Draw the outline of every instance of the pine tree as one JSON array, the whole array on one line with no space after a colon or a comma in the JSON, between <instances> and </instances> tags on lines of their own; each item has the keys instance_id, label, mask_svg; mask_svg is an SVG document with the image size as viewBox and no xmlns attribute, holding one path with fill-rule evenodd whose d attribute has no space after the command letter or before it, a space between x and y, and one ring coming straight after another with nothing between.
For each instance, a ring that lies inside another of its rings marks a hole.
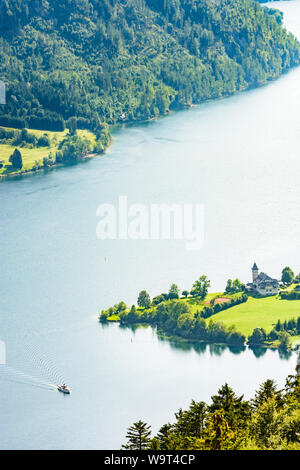
<instances>
[{"instance_id":1,"label":"pine tree","mask_svg":"<svg viewBox=\"0 0 300 470\"><path fill-rule=\"evenodd\" d=\"M256 440L263 449L274 448L279 447L282 438L279 434L280 430L281 418L278 408L276 399L274 396L261 403L258 407L254 416L252 427L252 432L255 436Z\"/></svg>"},{"instance_id":2,"label":"pine tree","mask_svg":"<svg viewBox=\"0 0 300 470\"><path fill-rule=\"evenodd\" d=\"M149 447L151 440L150 435L151 437L151 426L144 422L140 420L134 423L133 425L129 427L126 437L129 442L122 448L128 450L145 450Z\"/></svg>"},{"instance_id":3,"label":"pine tree","mask_svg":"<svg viewBox=\"0 0 300 470\"><path fill-rule=\"evenodd\" d=\"M156 437L159 442L159 448L162 450L167 450L171 447L169 447L169 443L173 427L170 423L163 425L158 432Z\"/></svg>"},{"instance_id":4,"label":"pine tree","mask_svg":"<svg viewBox=\"0 0 300 470\"><path fill-rule=\"evenodd\" d=\"M17 169L21 169L23 166L22 157L21 152L17 149L15 149L13 153L10 157L9 160L13 167Z\"/></svg>"},{"instance_id":5,"label":"pine tree","mask_svg":"<svg viewBox=\"0 0 300 470\"><path fill-rule=\"evenodd\" d=\"M193 400L190 407L188 411L182 412L180 409L180 413L176 414L177 421L176 426L176 430L182 435L191 436L197 438L201 438L203 437L205 422L207 415L207 407L206 403L202 401L198 403Z\"/></svg>"},{"instance_id":6,"label":"pine tree","mask_svg":"<svg viewBox=\"0 0 300 470\"><path fill-rule=\"evenodd\" d=\"M245 426L245 424L251 413L251 410L249 402L243 400L243 395L239 397L233 391L226 382L218 391L218 394L211 397L212 401L209 411L213 413L219 410L223 410L225 418L229 425L232 429L237 428L241 428Z\"/></svg>"},{"instance_id":7,"label":"pine tree","mask_svg":"<svg viewBox=\"0 0 300 470\"><path fill-rule=\"evenodd\" d=\"M283 404L282 393L281 391L277 389L277 386L274 380L267 379L263 384L261 384L252 401L252 405L255 409L256 408L266 401L271 398L275 398L277 405L280 406Z\"/></svg>"}]
</instances>

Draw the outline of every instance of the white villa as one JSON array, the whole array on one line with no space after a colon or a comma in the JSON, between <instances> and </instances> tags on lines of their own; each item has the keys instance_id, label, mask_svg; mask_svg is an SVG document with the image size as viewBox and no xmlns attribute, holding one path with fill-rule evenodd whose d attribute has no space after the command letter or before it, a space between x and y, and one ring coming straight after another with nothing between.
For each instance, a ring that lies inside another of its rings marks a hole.
<instances>
[{"instance_id":1,"label":"white villa","mask_svg":"<svg viewBox=\"0 0 300 470\"><path fill-rule=\"evenodd\" d=\"M259 270L255 262L252 268L252 282L247 284L247 291L254 292L260 295L264 296L273 295L277 295L279 292L279 281L270 277L266 274L262 272L259 273Z\"/></svg>"}]
</instances>

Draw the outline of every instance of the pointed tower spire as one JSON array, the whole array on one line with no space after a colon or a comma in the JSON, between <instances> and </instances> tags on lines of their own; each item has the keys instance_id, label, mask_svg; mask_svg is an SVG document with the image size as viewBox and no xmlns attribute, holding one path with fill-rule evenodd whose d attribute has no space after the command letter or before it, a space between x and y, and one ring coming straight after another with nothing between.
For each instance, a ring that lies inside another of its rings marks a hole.
<instances>
[{"instance_id":1,"label":"pointed tower spire","mask_svg":"<svg viewBox=\"0 0 300 470\"><path fill-rule=\"evenodd\" d=\"M256 279L258 277L259 271L258 267L255 261L254 264L252 268L252 279L254 283Z\"/></svg>"}]
</instances>

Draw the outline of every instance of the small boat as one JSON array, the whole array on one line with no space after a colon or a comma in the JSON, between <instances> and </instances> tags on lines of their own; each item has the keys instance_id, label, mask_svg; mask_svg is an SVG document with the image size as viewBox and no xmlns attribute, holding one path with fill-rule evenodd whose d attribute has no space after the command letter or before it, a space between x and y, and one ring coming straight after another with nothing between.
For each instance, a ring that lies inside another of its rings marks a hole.
<instances>
[{"instance_id":1,"label":"small boat","mask_svg":"<svg viewBox=\"0 0 300 470\"><path fill-rule=\"evenodd\" d=\"M70 394L71 392L70 388L66 385L65 384L61 385L57 385L57 390L65 394Z\"/></svg>"}]
</instances>

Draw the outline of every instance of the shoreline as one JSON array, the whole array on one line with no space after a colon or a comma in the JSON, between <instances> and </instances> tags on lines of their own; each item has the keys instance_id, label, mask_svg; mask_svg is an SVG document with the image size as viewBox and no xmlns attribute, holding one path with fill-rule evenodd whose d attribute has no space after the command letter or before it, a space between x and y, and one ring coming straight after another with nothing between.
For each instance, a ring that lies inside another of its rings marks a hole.
<instances>
[{"instance_id":1,"label":"shoreline","mask_svg":"<svg viewBox=\"0 0 300 470\"><path fill-rule=\"evenodd\" d=\"M193 297L179 297L175 299L169 299L161 300L158 304L152 303L150 297L151 306L145 307L132 305L131 310L123 301L105 310L101 310L98 315L99 323L105 325L116 323L121 327L134 329L143 326L152 328L158 336L167 340L191 344L196 343L217 344L239 349L246 347L253 349L269 349L278 350L284 354L290 352L300 350L300 338L298 309L300 304L299 300L284 300L278 295L262 297L247 295L242 291L235 294L226 294L231 301L226 308L226 303L211 303L212 299L218 300L225 294L215 293L208 293L205 301L198 298L192 303ZM173 318L173 323L168 324L168 318ZM286 302L293 302L288 309ZM184 318L184 314L189 314L189 318ZM182 314L181 323L177 321ZM261 320L262 314L266 320ZM253 322L249 325L249 318ZM288 325L293 321L295 325ZM211 305L216 306L220 308L211 307Z\"/></svg>"},{"instance_id":2,"label":"shoreline","mask_svg":"<svg viewBox=\"0 0 300 470\"><path fill-rule=\"evenodd\" d=\"M31 176L38 173L46 173L58 169L70 166L74 166L81 163L91 160L91 159L105 155L107 148L104 152L100 153L90 153L83 157L79 160L74 162L56 163L50 166L45 168L41 168L34 170L27 170L19 172L0 175L0 183L5 181L10 180L20 179L26 176ZM1 149L1 143L0 146Z\"/></svg>"},{"instance_id":3,"label":"shoreline","mask_svg":"<svg viewBox=\"0 0 300 470\"><path fill-rule=\"evenodd\" d=\"M109 129L111 137L123 126L126 127L133 127L137 125L141 125L165 118L176 113L182 112L194 108L199 107L205 104L212 103L231 98L247 92L254 91L267 86L272 83L278 80L299 67L300 67L300 64L295 64L282 72L279 76L267 79L262 83L252 86L245 87L230 94L226 94L218 97L206 99L198 103L193 103L178 109L172 109L165 113L146 119L134 119L126 121L122 121L111 125ZM79 164L97 157L105 155L112 145L114 140L111 138L110 144L100 153L95 153L93 152L88 154L84 157L75 162L60 163L56 163L46 168L41 168L34 170L27 170L19 172L0 175L0 183L8 180L21 178L28 175L32 176L33 174L50 171L56 169ZM1 149L1 142L0 144L0 151Z\"/></svg>"},{"instance_id":4,"label":"shoreline","mask_svg":"<svg viewBox=\"0 0 300 470\"><path fill-rule=\"evenodd\" d=\"M268 349L280 351L284 353L295 353L299 349L299 345L293 346L285 350L281 350L279 344L276 344L276 341L272 342L268 342L260 344L250 345L246 342L244 345L239 345L232 343L216 341L210 341L206 339L188 338L183 337L178 335L169 334L165 332L157 326L150 323L143 322L129 323L121 323L120 320L115 319L111 320L110 319L106 322L97 321L102 325L118 324L118 325L123 327L130 328L134 326L139 327L148 327L152 328L155 332L158 338L171 342L174 341L185 344L189 344L191 345L200 343L201 344L222 346L242 351L243 349L256 350L263 349L268 350Z\"/></svg>"}]
</instances>

